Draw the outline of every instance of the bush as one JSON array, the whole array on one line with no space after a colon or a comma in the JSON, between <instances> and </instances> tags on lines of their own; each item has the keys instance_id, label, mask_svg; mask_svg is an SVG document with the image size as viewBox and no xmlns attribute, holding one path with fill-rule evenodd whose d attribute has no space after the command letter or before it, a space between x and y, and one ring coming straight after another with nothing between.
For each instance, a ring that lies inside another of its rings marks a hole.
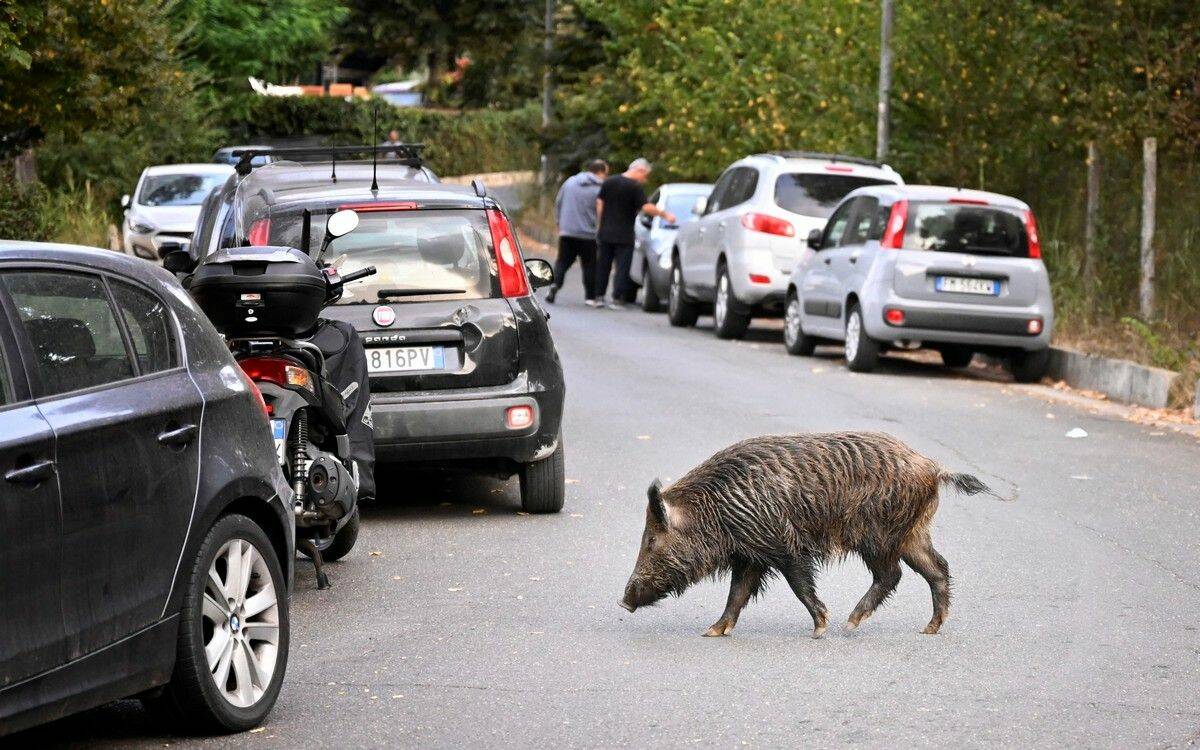
<instances>
[{"instance_id":1,"label":"bush","mask_svg":"<svg viewBox=\"0 0 1200 750\"><path fill-rule=\"evenodd\" d=\"M7 165L0 164L0 239L43 240L46 236L42 213L46 195L45 189L38 183L22 188L18 186L12 168Z\"/></svg>"},{"instance_id":2,"label":"bush","mask_svg":"<svg viewBox=\"0 0 1200 750\"><path fill-rule=\"evenodd\" d=\"M537 164L540 151L535 137L539 123L537 109L531 106L517 110L472 110L461 112L419 109L400 109L382 102L311 97L256 97L231 106L238 119L227 124L231 143L317 136L327 143L347 145L380 142L392 128L398 131L402 140L422 142L427 145L425 156L431 168L439 174L450 175L534 168ZM373 130L373 116L376 106L379 114L378 135Z\"/></svg>"}]
</instances>

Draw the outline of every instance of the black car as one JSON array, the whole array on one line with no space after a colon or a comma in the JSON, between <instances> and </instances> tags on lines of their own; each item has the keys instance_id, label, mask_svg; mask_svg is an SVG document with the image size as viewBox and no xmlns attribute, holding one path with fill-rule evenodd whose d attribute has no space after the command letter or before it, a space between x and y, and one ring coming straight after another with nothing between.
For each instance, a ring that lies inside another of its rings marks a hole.
<instances>
[{"instance_id":1,"label":"black car","mask_svg":"<svg viewBox=\"0 0 1200 750\"><path fill-rule=\"evenodd\" d=\"M529 512L558 512L563 506L564 486L561 426L564 395L562 368L542 309L531 291L553 280L548 264L540 260L523 261L515 234L503 208L478 185L472 188L441 184L408 147L393 146L379 162L276 162L232 178L206 202L189 251L197 255L236 245L284 245L317 253L328 215L349 208L360 214L358 229L331 242L324 258L346 273L374 265L379 273L353 286L324 314L353 324L363 338L370 372L371 410L378 461L432 464L520 476L522 505Z\"/></svg>"},{"instance_id":2,"label":"black car","mask_svg":"<svg viewBox=\"0 0 1200 750\"><path fill-rule=\"evenodd\" d=\"M144 261L108 251L60 245L0 241L0 530L0 735L127 696L139 695L175 712L188 723L204 730L242 730L261 722L274 703L285 671L289 640L288 600L295 549L291 493L278 469L262 398L237 366L216 331L168 272Z\"/></svg>"}]
</instances>

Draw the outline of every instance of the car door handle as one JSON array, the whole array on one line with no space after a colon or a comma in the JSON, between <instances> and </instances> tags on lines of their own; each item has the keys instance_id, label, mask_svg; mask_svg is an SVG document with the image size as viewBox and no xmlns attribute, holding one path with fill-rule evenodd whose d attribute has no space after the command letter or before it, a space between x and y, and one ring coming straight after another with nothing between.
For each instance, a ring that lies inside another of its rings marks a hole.
<instances>
[{"instance_id":1,"label":"car door handle","mask_svg":"<svg viewBox=\"0 0 1200 750\"><path fill-rule=\"evenodd\" d=\"M186 445L193 440L197 432L197 426L193 424L190 424L167 430L159 434L157 438L159 443L164 445L176 447Z\"/></svg>"},{"instance_id":2,"label":"car door handle","mask_svg":"<svg viewBox=\"0 0 1200 750\"><path fill-rule=\"evenodd\" d=\"M853 255L849 257L849 262L852 264L856 264L858 259L858 255Z\"/></svg>"},{"instance_id":3,"label":"car door handle","mask_svg":"<svg viewBox=\"0 0 1200 750\"><path fill-rule=\"evenodd\" d=\"M55 463L49 459L12 469L5 473L5 480L11 483L35 485L53 476L55 471Z\"/></svg>"},{"instance_id":4,"label":"car door handle","mask_svg":"<svg viewBox=\"0 0 1200 750\"><path fill-rule=\"evenodd\" d=\"M832 259L830 257L826 257L823 262L827 265L831 265L831 263Z\"/></svg>"}]
</instances>

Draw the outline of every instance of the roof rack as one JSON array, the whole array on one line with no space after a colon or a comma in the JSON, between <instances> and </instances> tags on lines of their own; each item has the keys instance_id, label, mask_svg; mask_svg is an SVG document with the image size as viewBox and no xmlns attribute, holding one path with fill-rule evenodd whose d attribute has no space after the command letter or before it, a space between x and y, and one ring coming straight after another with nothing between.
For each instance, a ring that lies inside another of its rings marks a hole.
<instances>
[{"instance_id":1,"label":"roof rack","mask_svg":"<svg viewBox=\"0 0 1200 750\"><path fill-rule=\"evenodd\" d=\"M771 151L770 154L786 158L803 158L837 162L843 162L881 168L885 166L882 162L861 157L847 155L804 151Z\"/></svg>"},{"instance_id":2,"label":"roof rack","mask_svg":"<svg viewBox=\"0 0 1200 750\"><path fill-rule=\"evenodd\" d=\"M335 163L338 156L349 156L365 154L395 154L402 164L415 168L424 166L420 151L425 147L423 143L399 143L394 144L371 146L366 145L354 146L328 146L234 149L231 154L240 158L234 169L238 174L243 176L250 173L252 160L257 156L270 155L281 158L292 156L329 156Z\"/></svg>"}]
</instances>

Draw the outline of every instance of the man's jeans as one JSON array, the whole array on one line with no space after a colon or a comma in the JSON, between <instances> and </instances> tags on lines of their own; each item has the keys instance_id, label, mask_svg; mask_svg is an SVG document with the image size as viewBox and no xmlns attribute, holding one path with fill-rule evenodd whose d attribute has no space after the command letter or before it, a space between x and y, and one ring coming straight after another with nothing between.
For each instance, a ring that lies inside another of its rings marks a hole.
<instances>
[{"instance_id":1,"label":"man's jeans","mask_svg":"<svg viewBox=\"0 0 1200 750\"><path fill-rule=\"evenodd\" d=\"M560 288L564 285L567 272L578 257L581 267L582 277L586 300L596 299L595 288L596 277L595 273L596 243L593 239L564 236L559 237L558 253L555 265L555 287Z\"/></svg>"},{"instance_id":2,"label":"man's jeans","mask_svg":"<svg viewBox=\"0 0 1200 750\"><path fill-rule=\"evenodd\" d=\"M625 301L633 286L629 274L633 251L633 244L612 243L601 241L597 258L595 291L598 298L603 298L607 292L610 274L612 274L614 262L616 267L616 277L613 283L613 289L612 300L617 301Z\"/></svg>"}]
</instances>

